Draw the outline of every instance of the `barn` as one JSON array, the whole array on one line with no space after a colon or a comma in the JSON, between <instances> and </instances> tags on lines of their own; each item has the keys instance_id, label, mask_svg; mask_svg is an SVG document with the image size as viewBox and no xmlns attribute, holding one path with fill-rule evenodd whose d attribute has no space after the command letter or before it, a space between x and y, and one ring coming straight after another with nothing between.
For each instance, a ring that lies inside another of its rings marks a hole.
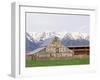
<instances>
[{"instance_id":1,"label":"barn","mask_svg":"<svg viewBox=\"0 0 100 80\"><path fill-rule=\"evenodd\" d=\"M72 57L74 55L74 51L63 45L58 37L54 36L56 37L54 37L51 39L46 41L38 48L31 52L26 54L26 59L37 60L42 60L51 59L49 60L63 59L68 57Z\"/></svg>"}]
</instances>

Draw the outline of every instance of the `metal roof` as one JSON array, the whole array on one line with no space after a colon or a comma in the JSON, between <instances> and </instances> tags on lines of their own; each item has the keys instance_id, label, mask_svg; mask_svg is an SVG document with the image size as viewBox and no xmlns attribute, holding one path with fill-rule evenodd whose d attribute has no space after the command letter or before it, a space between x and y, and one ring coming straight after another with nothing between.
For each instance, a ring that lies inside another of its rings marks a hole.
<instances>
[{"instance_id":1,"label":"metal roof","mask_svg":"<svg viewBox=\"0 0 100 80\"><path fill-rule=\"evenodd\" d=\"M75 46L66 46L69 47L89 47L89 45L77 45Z\"/></svg>"},{"instance_id":2,"label":"metal roof","mask_svg":"<svg viewBox=\"0 0 100 80\"><path fill-rule=\"evenodd\" d=\"M38 48L34 50L31 52L27 53L27 55L35 54L36 53L44 49L46 47L42 47Z\"/></svg>"}]
</instances>

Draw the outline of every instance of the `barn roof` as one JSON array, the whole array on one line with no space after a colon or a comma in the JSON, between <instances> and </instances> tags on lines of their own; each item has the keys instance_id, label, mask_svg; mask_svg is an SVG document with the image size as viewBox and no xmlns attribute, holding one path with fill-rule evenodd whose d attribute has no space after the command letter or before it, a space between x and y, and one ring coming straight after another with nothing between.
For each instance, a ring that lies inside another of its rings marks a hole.
<instances>
[{"instance_id":1,"label":"barn roof","mask_svg":"<svg viewBox=\"0 0 100 80\"><path fill-rule=\"evenodd\" d=\"M89 47L89 45L77 45L73 46L67 46L68 48L71 47L69 48L74 47Z\"/></svg>"},{"instance_id":2,"label":"barn roof","mask_svg":"<svg viewBox=\"0 0 100 80\"><path fill-rule=\"evenodd\" d=\"M46 47L42 47L38 48L34 50L29 53L26 54L28 55L34 54L44 49Z\"/></svg>"}]
</instances>

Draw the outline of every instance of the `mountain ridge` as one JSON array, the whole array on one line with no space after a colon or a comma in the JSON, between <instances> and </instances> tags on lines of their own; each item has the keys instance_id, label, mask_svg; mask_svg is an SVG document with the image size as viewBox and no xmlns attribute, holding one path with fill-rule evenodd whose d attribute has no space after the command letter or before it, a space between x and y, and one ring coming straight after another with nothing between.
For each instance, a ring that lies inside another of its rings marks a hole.
<instances>
[{"instance_id":1,"label":"mountain ridge","mask_svg":"<svg viewBox=\"0 0 100 80\"><path fill-rule=\"evenodd\" d=\"M72 39L84 39L90 36L86 33L75 32L71 33L65 32L32 32L34 33L30 32L29 35L31 35L33 39L39 41L40 40L44 40L48 38L56 36L60 38L61 39L62 39L67 36L70 36L70 39L72 36Z\"/></svg>"},{"instance_id":2,"label":"mountain ridge","mask_svg":"<svg viewBox=\"0 0 100 80\"><path fill-rule=\"evenodd\" d=\"M49 40L53 38L55 36L59 37L62 43L66 46L78 46L85 45L89 45L89 35L85 33L76 32L72 33L62 32L43 32L37 33L39 32L34 32L32 33L26 33L26 52L29 52L37 48L41 47L41 45L46 44L44 45L48 44Z\"/></svg>"}]
</instances>

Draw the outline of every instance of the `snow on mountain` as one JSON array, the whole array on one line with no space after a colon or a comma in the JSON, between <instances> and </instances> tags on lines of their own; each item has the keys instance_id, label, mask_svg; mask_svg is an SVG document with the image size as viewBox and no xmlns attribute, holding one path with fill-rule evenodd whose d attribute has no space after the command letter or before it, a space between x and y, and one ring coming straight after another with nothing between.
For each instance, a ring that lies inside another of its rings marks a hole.
<instances>
[{"instance_id":1,"label":"snow on mountain","mask_svg":"<svg viewBox=\"0 0 100 80\"><path fill-rule=\"evenodd\" d=\"M89 39L89 35L86 33L75 32L71 33L63 32L33 32L29 33L33 38L35 41L40 41L45 40L52 37L56 36L60 38L61 39L66 38L75 39L73 40L80 39Z\"/></svg>"},{"instance_id":2,"label":"snow on mountain","mask_svg":"<svg viewBox=\"0 0 100 80\"><path fill-rule=\"evenodd\" d=\"M74 38L72 34L70 33L66 33L63 38L64 39L68 39L69 41L69 39L73 40Z\"/></svg>"},{"instance_id":3,"label":"snow on mountain","mask_svg":"<svg viewBox=\"0 0 100 80\"><path fill-rule=\"evenodd\" d=\"M45 40L49 38L51 38L55 36L56 36L62 39L64 37L65 33L66 32L33 32L29 33L33 38L35 41L40 41Z\"/></svg>"},{"instance_id":4,"label":"snow on mountain","mask_svg":"<svg viewBox=\"0 0 100 80\"><path fill-rule=\"evenodd\" d=\"M85 40L89 40L89 35L85 37Z\"/></svg>"},{"instance_id":5,"label":"snow on mountain","mask_svg":"<svg viewBox=\"0 0 100 80\"><path fill-rule=\"evenodd\" d=\"M90 36L86 33L75 32L71 35L73 35L74 39L84 39L88 36Z\"/></svg>"},{"instance_id":6,"label":"snow on mountain","mask_svg":"<svg viewBox=\"0 0 100 80\"><path fill-rule=\"evenodd\" d=\"M75 32L71 33L68 33L63 37L62 42L65 46L76 46L85 45L89 45L89 35L85 33Z\"/></svg>"},{"instance_id":7,"label":"snow on mountain","mask_svg":"<svg viewBox=\"0 0 100 80\"><path fill-rule=\"evenodd\" d=\"M37 45L32 37L32 36L29 35L31 34L26 33L26 53L32 51L38 47Z\"/></svg>"},{"instance_id":8,"label":"snow on mountain","mask_svg":"<svg viewBox=\"0 0 100 80\"><path fill-rule=\"evenodd\" d=\"M29 41L34 42L34 40L32 36L28 33L26 33L26 37Z\"/></svg>"},{"instance_id":9,"label":"snow on mountain","mask_svg":"<svg viewBox=\"0 0 100 80\"><path fill-rule=\"evenodd\" d=\"M68 38L76 40L79 39L89 39L88 35L89 36L87 33L74 32L72 33L66 33L64 37L62 38Z\"/></svg>"}]
</instances>

